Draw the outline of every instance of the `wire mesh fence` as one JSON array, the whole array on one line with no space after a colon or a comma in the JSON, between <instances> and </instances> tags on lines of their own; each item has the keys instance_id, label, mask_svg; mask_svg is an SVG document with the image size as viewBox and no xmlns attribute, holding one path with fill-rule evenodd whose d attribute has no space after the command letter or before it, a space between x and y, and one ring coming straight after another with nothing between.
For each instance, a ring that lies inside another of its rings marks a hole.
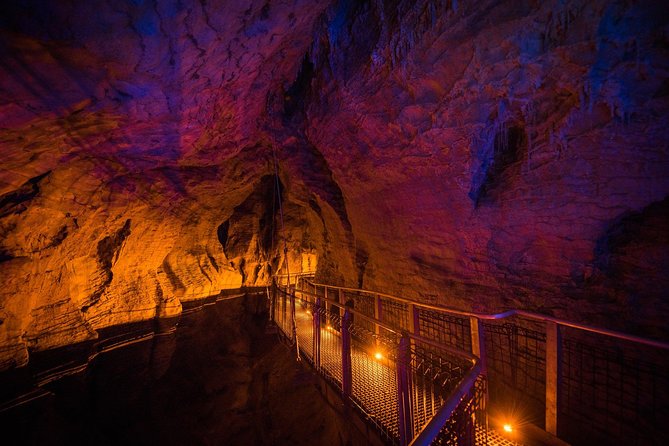
<instances>
[{"instance_id":1,"label":"wire mesh fence","mask_svg":"<svg viewBox=\"0 0 669 446\"><path fill-rule=\"evenodd\" d=\"M422 308L418 308L419 331L422 336L467 352L472 352L470 322L469 318L465 317L450 315L436 311Z\"/></svg>"},{"instance_id":2,"label":"wire mesh fence","mask_svg":"<svg viewBox=\"0 0 669 446\"><path fill-rule=\"evenodd\" d=\"M434 346L417 341L413 341L411 347L411 401L413 424L413 433L418 434L442 406L448 398L459 382L471 367L472 363L461 358L455 357Z\"/></svg>"},{"instance_id":3,"label":"wire mesh fence","mask_svg":"<svg viewBox=\"0 0 669 446\"><path fill-rule=\"evenodd\" d=\"M358 408L365 416L388 440L395 441L399 435L398 405L397 392L396 348L398 341L396 336L379 334L373 329L367 327L369 321L359 318L348 326L352 341L351 351L352 373L352 386L351 399Z\"/></svg>"},{"instance_id":4,"label":"wire mesh fence","mask_svg":"<svg viewBox=\"0 0 669 446\"><path fill-rule=\"evenodd\" d=\"M314 327L313 320L314 304L308 301L299 299L296 303L295 321L297 341L299 349L301 350L302 354L306 356L309 361L313 363L314 359Z\"/></svg>"},{"instance_id":5,"label":"wire mesh fence","mask_svg":"<svg viewBox=\"0 0 669 446\"><path fill-rule=\"evenodd\" d=\"M353 310L357 313L371 318L375 317L375 299L373 295L357 292L346 291L342 293L341 302ZM362 328L372 332L374 331L374 324L368 320L358 317L355 323Z\"/></svg>"},{"instance_id":6,"label":"wire mesh fence","mask_svg":"<svg viewBox=\"0 0 669 446\"><path fill-rule=\"evenodd\" d=\"M380 300L381 307L380 316L380 320L392 326L402 330L410 330L410 318L407 304L406 303L394 301L389 298L382 297Z\"/></svg>"},{"instance_id":7,"label":"wire mesh fence","mask_svg":"<svg viewBox=\"0 0 669 446\"><path fill-rule=\"evenodd\" d=\"M409 439L420 433L448 398L451 392L473 365L471 361L456 356L433 343L426 343L416 340L411 341L407 357L399 357L400 332L376 325L373 319L365 317L365 313L373 311L374 296L358 296L346 295L348 306L325 301L325 294L314 291L294 294L278 293L274 306L275 319L284 336L297 342L301 353L327 381L346 393L346 381L350 380L350 394L345 396L370 424L391 444L402 444L403 434L400 425L402 416L408 421L409 431L404 435ZM400 393L403 383L397 379L401 368L408 371L409 378L406 384L409 406L408 410L400 410ZM408 307L387 305L394 320L408 324ZM467 426L475 421L474 413L467 409L459 417L470 416ZM455 435L452 429L439 434L443 437L450 435L460 439L464 438L462 432ZM474 393L470 393L463 407L475 406ZM347 361L350 365L350 372L346 367Z\"/></svg>"},{"instance_id":8,"label":"wire mesh fence","mask_svg":"<svg viewBox=\"0 0 669 446\"><path fill-rule=\"evenodd\" d=\"M669 419L669 360L665 352L621 342L614 343L600 337L586 341L571 330L567 330L564 337L561 367L560 414L563 422L559 429L560 437L577 444L658 445L669 444L666 424Z\"/></svg>"},{"instance_id":9,"label":"wire mesh fence","mask_svg":"<svg viewBox=\"0 0 669 446\"><path fill-rule=\"evenodd\" d=\"M497 315L483 315L454 311L368 291L324 286L306 282L304 286L310 296L334 299L340 306L328 304L324 318L332 322L334 332L341 334L341 318L344 304L354 311L351 332L355 348L363 338L375 339L392 338L392 333L406 331L443 346L485 357L486 383L476 385L488 392L490 403L485 409L505 410L513 415L519 424L530 423L555 433L572 444L669 445L664 424L669 417L669 347L664 343L571 323L520 311L511 311ZM445 394L429 372L439 368L425 359L426 355L440 354L431 346L420 353L414 341L411 356L411 414L414 433L430 419L443 404ZM455 421L455 414L449 422L456 423L460 433L436 444L469 444L471 428L461 428L474 419L477 443L488 442L488 431L481 428L483 415L475 416L484 404L475 402L466 420ZM360 357L360 369L370 368L380 363L368 354ZM354 377L353 391L361 407L367 411L361 387ZM393 436L398 435L395 421L378 421ZM390 389L398 379L389 374L379 379ZM399 404L397 397L388 397L385 406ZM399 366L388 354L389 369ZM360 316L370 316L382 324L376 324ZM474 391L467 401L475 401L477 397ZM339 356L342 352L340 344L334 355Z\"/></svg>"},{"instance_id":10,"label":"wire mesh fence","mask_svg":"<svg viewBox=\"0 0 669 446\"><path fill-rule=\"evenodd\" d=\"M538 330L534 323L532 327L520 325L523 321L512 323L501 321L491 321L483 324L485 332L485 346L489 385L490 399L495 402L500 410L513 416L519 423L531 423L544 428L546 387L545 383L546 371L546 333Z\"/></svg>"},{"instance_id":11,"label":"wire mesh fence","mask_svg":"<svg viewBox=\"0 0 669 446\"><path fill-rule=\"evenodd\" d=\"M320 363L319 368L326 378L338 387L342 387L342 349L341 326L341 319L338 314L334 314L322 308L320 312L328 322L327 323L324 330L321 330L320 347Z\"/></svg>"},{"instance_id":12,"label":"wire mesh fence","mask_svg":"<svg viewBox=\"0 0 669 446\"><path fill-rule=\"evenodd\" d=\"M474 386L462 400L455 412L445 423L436 439L431 444L434 446L462 446L485 445L489 444L485 406L486 380L483 376L479 376Z\"/></svg>"}]
</instances>

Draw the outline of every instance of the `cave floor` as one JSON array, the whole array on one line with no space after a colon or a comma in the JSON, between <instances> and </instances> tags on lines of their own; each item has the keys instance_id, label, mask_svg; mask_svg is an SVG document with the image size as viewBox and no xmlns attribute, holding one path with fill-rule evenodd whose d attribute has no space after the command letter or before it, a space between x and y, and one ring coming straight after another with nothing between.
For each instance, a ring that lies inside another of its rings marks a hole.
<instances>
[{"instance_id":1,"label":"cave floor","mask_svg":"<svg viewBox=\"0 0 669 446\"><path fill-rule=\"evenodd\" d=\"M34 400L0 412L0 425L5 435L15 439L15 445L41 444L56 445L88 444L105 445L159 444L166 445L252 445L361 444L359 440L352 439L345 424L330 405L324 404L314 377L266 327L267 321L263 299L254 296L220 302L187 312L179 319L176 331L132 343L97 356L82 370L40 386ZM3 387L10 382L3 379Z\"/></svg>"}]
</instances>

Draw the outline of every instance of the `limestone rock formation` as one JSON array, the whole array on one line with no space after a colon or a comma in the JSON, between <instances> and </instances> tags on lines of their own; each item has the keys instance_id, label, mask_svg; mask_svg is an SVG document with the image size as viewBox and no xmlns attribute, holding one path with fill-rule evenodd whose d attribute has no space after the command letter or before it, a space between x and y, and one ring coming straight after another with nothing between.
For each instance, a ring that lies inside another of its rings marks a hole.
<instances>
[{"instance_id":1,"label":"limestone rock formation","mask_svg":"<svg viewBox=\"0 0 669 446\"><path fill-rule=\"evenodd\" d=\"M441 304L490 311L520 307L666 339L669 253L666 234L669 185L669 17L662 1L627 2L571 0L532 1L379 0L211 1L165 0L39 2L9 0L0 9L0 369L27 363L28 353L95 337L98 328L180 313L183 301L202 298L226 288L266 284L273 272L315 270L322 281L360 286Z\"/></svg>"}]
</instances>

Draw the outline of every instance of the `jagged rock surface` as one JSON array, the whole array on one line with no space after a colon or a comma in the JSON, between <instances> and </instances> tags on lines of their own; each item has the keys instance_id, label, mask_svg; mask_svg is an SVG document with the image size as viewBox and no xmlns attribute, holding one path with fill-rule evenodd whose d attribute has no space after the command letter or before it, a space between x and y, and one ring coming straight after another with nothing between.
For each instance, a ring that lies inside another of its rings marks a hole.
<instances>
[{"instance_id":1,"label":"jagged rock surface","mask_svg":"<svg viewBox=\"0 0 669 446\"><path fill-rule=\"evenodd\" d=\"M325 156L346 198L348 215L359 246L366 250L364 286L457 306L492 311L510 307L519 307L662 337L669 335L661 319L650 314L667 314L668 259L666 238L658 233L667 225L666 204L669 187L668 115L667 111L668 13L658 2L619 3L602 1L528 2L432 2L388 6L386 1L359 8L348 2L339 12L350 20L329 22L330 41L314 46L313 55L316 88L307 108L307 137ZM630 213L645 223L619 225ZM616 239L632 246L619 249Z\"/></svg>"},{"instance_id":2,"label":"jagged rock surface","mask_svg":"<svg viewBox=\"0 0 669 446\"><path fill-rule=\"evenodd\" d=\"M29 352L93 338L100 327L179 313L182 302L243 285L262 284L284 264L276 190L281 192L289 264L292 272L317 267L322 280L386 291L437 303L489 311L520 307L665 338L669 257L666 236L669 183L669 19L662 3L648 0L631 4L603 1L326 1L140 1L4 2L0 9L0 283L0 368L26 363Z\"/></svg>"}]
</instances>

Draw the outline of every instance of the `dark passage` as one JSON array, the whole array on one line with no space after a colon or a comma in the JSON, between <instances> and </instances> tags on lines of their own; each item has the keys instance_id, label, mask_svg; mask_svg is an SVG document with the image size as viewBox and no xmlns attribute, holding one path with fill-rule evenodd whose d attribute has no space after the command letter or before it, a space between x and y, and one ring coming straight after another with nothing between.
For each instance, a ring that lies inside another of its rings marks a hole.
<instances>
[{"instance_id":1,"label":"dark passage","mask_svg":"<svg viewBox=\"0 0 669 446\"><path fill-rule=\"evenodd\" d=\"M182 315L175 333L163 335L101 354L95 358L83 372L57 380L42 387L53 394L0 413L0 428L14 445L267 445L334 444L346 444L337 417L318 392L312 376L299 364L286 346L278 342L275 334L265 333L266 317L264 296L250 296L221 302Z\"/></svg>"}]
</instances>

